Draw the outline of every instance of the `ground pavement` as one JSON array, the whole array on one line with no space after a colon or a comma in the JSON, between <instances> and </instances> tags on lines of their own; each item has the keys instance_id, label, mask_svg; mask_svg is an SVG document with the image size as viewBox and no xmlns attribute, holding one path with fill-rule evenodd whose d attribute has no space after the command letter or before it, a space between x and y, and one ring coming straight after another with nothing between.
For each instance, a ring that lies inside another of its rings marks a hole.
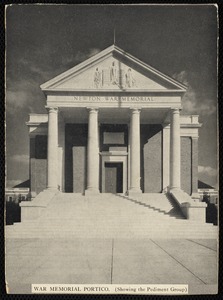
<instances>
[{"instance_id":1,"label":"ground pavement","mask_svg":"<svg viewBox=\"0 0 223 300\"><path fill-rule=\"evenodd\" d=\"M133 239L84 239L80 238L70 239L20 239L12 238L6 240L6 278L8 285L9 293L22 293L27 294L31 293L31 283L41 283L84 284L189 284L189 294L200 293L216 293L217 275L217 241L213 239Z\"/></svg>"}]
</instances>

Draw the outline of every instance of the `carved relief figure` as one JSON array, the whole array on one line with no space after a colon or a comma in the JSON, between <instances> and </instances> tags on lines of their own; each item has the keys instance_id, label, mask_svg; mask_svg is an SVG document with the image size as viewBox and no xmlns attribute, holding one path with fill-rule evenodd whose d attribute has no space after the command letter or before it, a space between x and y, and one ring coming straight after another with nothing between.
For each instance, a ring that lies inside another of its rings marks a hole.
<instances>
[{"instance_id":1,"label":"carved relief figure","mask_svg":"<svg viewBox=\"0 0 223 300\"><path fill-rule=\"evenodd\" d=\"M101 74L98 69L97 67L94 74L94 85L97 89L100 85L101 83Z\"/></svg>"},{"instance_id":2,"label":"carved relief figure","mask_svg":"<svg viewBox=\"0 0 223 300\"><path fill-rule=\"evenodd\" d=\"M132 88L130 87L134 86L134 79L132 75L132 71L131 68L129 68L125 76L126 78L126 87Z\"/></svg>"},{"instance_id":3,"label":"carved relief figure","mask_svg":"<svg viewBox=\"0 0 223 300\"><path fill-rule=\"evenodd\" d=\"M117 76L117 70L115 65L115 61L114 63L113 61L110 73L110 80L112 84L116 84L118 83Z\"/></svg>"}]
</instances>

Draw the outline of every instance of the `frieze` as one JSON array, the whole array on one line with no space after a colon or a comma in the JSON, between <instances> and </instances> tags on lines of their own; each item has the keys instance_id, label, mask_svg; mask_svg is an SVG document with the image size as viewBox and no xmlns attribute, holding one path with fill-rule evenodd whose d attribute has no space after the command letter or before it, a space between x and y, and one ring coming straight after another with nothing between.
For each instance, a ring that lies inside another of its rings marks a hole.
<instances>
[{"instance_id":1,"label":"frieze","mask_svg":"<svg viewBox=\"0 0 223 300\"><path fill-rule=\"evenodd\" d=\"M150 102L154 101L154 99L153 97L143 96L74 96L73 98L73 102Z\"/></svg>"}]
</instances>

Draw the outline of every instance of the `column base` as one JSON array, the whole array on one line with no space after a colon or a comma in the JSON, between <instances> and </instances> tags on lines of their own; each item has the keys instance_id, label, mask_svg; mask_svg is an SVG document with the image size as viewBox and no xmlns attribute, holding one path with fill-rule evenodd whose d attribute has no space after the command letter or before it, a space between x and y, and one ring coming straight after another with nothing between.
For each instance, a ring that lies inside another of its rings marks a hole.
<instances>
[{"instance_id":1,"label":"column base","mask_svg":"<svg viewBox=\"0 0 223 300\"><path fill-rule=\"evenodd\" d=\"M44 190L47 191L55 191L56 192L60 190L56 187L48 187Z\"/></svg>"},{"instance_id":2,"label":"column base","mask_svg":"<svg viewBox=\"0 0 223 300\"><path fill-rule=\"evenodd\" d=\"M142 190L137 188L131 188L133 189L129 189L128 192L128 196L133 197L138 196L142 194Z\"/></svg>"},{"instance_id":3,"label":"column base","mask_svg":"<svg viewBox=\"0 0 223 300\"><path fill-rule=\"evenodd\" d=\"M197 202L199 202L201 198L199 194L199 193L196 192L191 194L192 199L193 199Z\"/></svg>"},{"instance_id":4,"label":"column base","mask_svg":"<svg viewBox=\"0 0 223 300\"><path fill-rule=\"evenodd\" d=\"M169 187L166 187L162 189L162 193L164 193L164 194L168 192L169 192Z\"/></svg>"},{"instance_id":5,"label":"column base","mask_svg":"<svg viewBox=\"0 0 223 300\"><path fill-rule=\"evenodd\" d=\"M177 187L169 187L169 192L174 191L182 191L181 188Z\"/></svg>"},{"instance_id":6,"label":"column base","mask_svg":"<svg viewBox=\"0 0 223 300\"><path fill-rule=\"evenodd\" d=\"M94 188L87 188L89 189L85 190L85 195L98 195L100 193L98 189Z\"/></svg>"}]
</instances>

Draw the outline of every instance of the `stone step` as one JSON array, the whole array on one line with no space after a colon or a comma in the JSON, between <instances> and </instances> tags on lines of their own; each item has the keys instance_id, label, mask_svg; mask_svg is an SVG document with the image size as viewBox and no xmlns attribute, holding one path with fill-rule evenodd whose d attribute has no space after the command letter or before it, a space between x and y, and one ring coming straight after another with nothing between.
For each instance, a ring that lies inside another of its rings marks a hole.
<instances>
[{"instance_id":1,"label":"stone step","mask_svg":"<svg viewBox=\"0 0 223 300\"><path fill-rule=\"evenodd\" d=\"M135 225L129 224L129 226L126 226L126 224L121 224L115 225L111 224L107 224L106 228L101 225L105 225L103 224L95 224L94 228L95 228L107 231L108 230L112 230L117 228L121 230L137 229L142 230L149 230L158 231L162 230L162 231L171 229L176 230L187 230L192 232L201 231L216 231L216 226L210 227L203 226L199 228L195 229L190 227L191 226L172 226L171 224L168 226L164 226L154 227L153 224L146 226ZM92 224L83 225L79 225L77 224L73 226L66 224L64 226L56 225L50 225L52 226L46 225L29 227L24 225L25 226L10 226L10 225L6 227L6 230L25 230L29 231L34 230L64 230L62 229L74 230L90 228L90 230L95 230L93 229L92 228ZM121 228L120 225L124 225Z\"/></svg>"},{"instance_id":2,"label":"stone step","mask_svg":"<svg viewBox=\"0 0 223 300\"><path fill-rule=\"evenodd\" d=\"M94 237L115 238L113 237L128 238L136 237L153 238L212 238L217 237L217 228L211 224L205 224L194 221L186 220L182 215L178 208L163 194L143 194L133 200L123 195L102 194L92 197L74 194L63 194L59 193L50 202L39 220L28 221L10 226L6 226L6 236L9 238L13 237L18 238L42 238L85 237L89 238Z\"/></svg>"},{"instance_id":3,"label":"stone step","mask_svg":"<svg viewBox=\"0 0 223 300\"><path fill-rule=\"evenodd\" d=\"M157 212L161 214L170 214L170 212L174 207L167 198L165 194L148 194L143 196L139 201L143 201L142 203L130 200L126 197L118 195L108 194L101 194L92 198L83 196L78 196L78 197L74 194L59 194L53 200L49 206L49 211L44 215L47 217L55 216L57 211L61 215L62 210L64 215L66 213L70 214L72 210L78 209L80 215L80 211L85 209L92 210L96 209L101 211L110 213L111 208L116 213L121 210L124 210L127 214L131 212L134 206L134 213L139 212L145 212L146 207L146 212L152 214ZM178 209L171 213L178 218L183 218ZM154 201L153 197L157 197ZM63 198L61 201L61 196Z\"/></svg>"},{"instance_id":4,"label":"stone step","mask_svg":"<svg viewBox=\"0 0 223 300\"><path fill-rule=\"evenodd\" d=\"M86 215L87 215L88 219L112 220L116 221L123 220L130 221L134 216L134 220L142 220L148 222L148 220L152 221L153 220L157 220L155 221L161 220L159 221L166 220L170 220L168 219L175 220L184 220L177 216L173 216L166 214L155 215L151 213L149 213L145 215L133 215L133 217L127 216L121 216L121 215L116 217L104 214L103 219L98 213L98 215L82 214L76 216L71 214L71 215L66 214L67 218L70 218L74 220L82 220L86 218ZM61 216L61 214L56 215L48 215L48 214L41 218L42 221L49 220L63 220L63 218Z\"/></svg>"},{"instance_id":5,"label":"stone step","mask_svg":"<svg viewBox=\"0 0 223 300\"><path fill-rule=\"evenodd\" d=\"M119 223L117 226L116 224L116 226L112 224L105 227L101 226L105 224L95 224L94 228L95 228L106 231L115 229L126 230L132 229L133 230L145 230L162 231L166 231L170 229L177 230L187 230L192 232L201 231L216 231L216 227L215 226L211 227L208 227L204 226L196 229L196 230L192 228L189 226L161 226L157 227L157 228L151 225L152 226L142 226L138 225L132 226L133 225L126 226L126 224L120 224L123 225L121 228ZM29 231L34 230L60 230L67 229L72 231L73 230L83 229L84 230L87 228L91 230L95 230L93 229L92 228L92 224L89 224L84 226L78 225L74 226L66 225L62 227L62 226L57 225L53 226L54 225L48 226L37 226L33 227L21 226L14 227L16 226L6 226L9 227L5 230L25 230Z\"/></svg>"},{"instance_id":6,"label":"stone step","mask_svg":"<svg viewBox=\"0 0 223 300\"><path fill-rule=\"evenodd\" d=\"M103 232L105 231L99 232L92 232L88 234L82 231L73 233L69 231L64 231L60 232L47 232L27 233L28 232L13 233L9 234L5 237L10 238L38 238L42 239L43 238L84 238L121 238L155 238L157 239L162 238L167 239L171 238L204 239L213 239L217 238L217 234L209 233L197 232L193 234L185 232L175 232L167 234L166 232L129 232Z\"/></svg>"},{"instance_id":7,"label":"stone step","mask_svg":"<svg viewBox=\"0 0 223 300\"><path fill-rule=\"evenodd\" d=\"M104 228L104 230L111 230L114 228L118 228L123 227L123 231L126 227L126 229L133 228L133 229L138 228L142 228L142 230L153 230L155 231L157 226L154 226L154 224L152 224L145 226L138 224L130 225L122 223L117 224L117 225L105 223L97 223L93 225L90 222L88 225L68 224L62 225L54 224L56 225L28 226L30 227L24 226L20 226L12 227L16 230L24 229L29 231L34 230L45 230L43 229L52 230L61 230L64 228L73 229L83 228L83 230L86 229L92 228L92 225L96 228ZM160 230L172 230L170 231L177 230L186 230L194 232L199 230L202 231L214 230L213 227L201 227L198 229L191 228L190 226L174 226L170 224L166 224L166 225L159 226Z\"/></svg>"},{"instance_id":8,"label":"stone step","mask_svg":"<svg viewBox=\"0 0 223 300\"><path fill-rule=\"evenodd\" d=\"M149 232L167 232L167 235L170 231L173 232L186 232L191 233L202 232L207 233L216 232L218 231L214 228L208 227L209 228L203 227L199 228L199 230L195 230L190 228L191 227L179 227L181 228L175 227L175 228L170 226L168 227L163 227L155 228L152 226L144 227L138 226L140 227L132 226L127 227L113 226L107 226L106 229L104 227L96 225L95 225L93 230L91 225L87 226L75 226L71 227L67 226L62 227L58 226L35 227L31 228L23 227L15 227L5 230L8 232L41 232L47 231L52 232L56 231L59 232L67 231L74 232L83 231L81 232L102 231L108 232L119 231L126 231Z\"/></svg>"},{"instance_id":9,"label":"stone step","mask_svg":"<svg viewBox=\"0 0 223 300\"><path fill-rule=\"evenodd\" d=\"M139 224L137 225L144 226L160 226L158 227L165 226L184 226L188 227L193 228L193 230L204 227L206 228L210 227L210 228L215 226L211 223L200 223L195 221L173 219L169 218L170 219L162 219L160 223L160 220L153 219L155 220L151 220L147 219L143 220L139 219L139 220L134 219L134 220L124 219L116 220L116 222L113 221L115 220L110 220L106 219L102 220L91 218L93 219L89 218L86 220L80 219L66 219L68 220L55 219L45 220L41 222L39 221L35 221L31 222L27 221L22 223L16 223L12 226L17 227L23 227L23 226L31 228L31 227L40 226L63 226L68 225L66 226L76 225L83 226L86 224L90 224L92 223L97 224L104 223L113 225L118 224L128 225L133 226ZM11 226L13 225L8 225Z\"/></svg>"},{"instance_id":10,"label":"stone step","mask_svg":"<svg viewBox=\"0 0 223 300\"><path fill-rule=\"evenodd\" d=\"M123 209L117 210L112 210L108 208L106 209L99 209L97 206L97 211L94 211L94 208L82 209L84 208L78 208L78 206L75 210L73 207L67 208L65 209L61 207L61 209L52 207L52 211L49 210L45 212L42 216L47 216L49 217L58 215L62 217L66 214L66 216L70 216L75 215L79 216L82 215L94 215L96 216L100 214L105 214L109 216L119 215L124 216L122 215L130 216L131 214L135 216L139 215L146 216L163 216L163 215L176 217L181 218L183 218L181 214L177 212L171 211L167 212L150 209L145 208L140 210L138 209L127 209L123 207Z\"/></svg>"},{"instance_id":11,"label":"stone step","mask_svg":"<svg viewBox=\"0 0 223 300\"><path fill-rule=\"evenodd\" d=\"M8 232L6 233L6 237L18 236L23 235L31 236L35 237L36 235L41 236L46 235L51 236L63 236L63 234L69 235L72 236L84 236L82 237L88 236L92 236L100 238L102 236L114 236L112 235L119 236L127 235L142 236L149 236L154 235L158 237L163 235L167 238L170 236L174 235L179 236L190 236L188 237L197 236L202 236L207 238L208 236L213 238L217 237L217 233L215 231L211 232L200 231L196 232L184 231L175 231L171 232L165 231L143 230L145 231L139 230L107 230L109 231L101 230L87 231L79 229L81 230L70 231L72 230L52 231L53 230L30 231L22 231L24 230L18 231Z\"/></svg>"},{"instance_id":12,"label":"stone step","mask_svg":"<svg viewBox=\"0 0 223 300\"><path fill-rule=\"evenodd\" d=\"M204 234L203 232L199 233L199 232L194 234L183 232L176 232L168 234L165 232L109 232L103 232L105 231L94 233L96 232L92 232L88 234L85 233L87 232L77 232L73 233L69 231L64 231L62 232L39 232L33 233L31 234L26 232L14 233L9 234L5 237L10 238L39 238L46 237L51 238L49 237L56 238L64 238L68 237L85 238L124 238L122 237L129 238L133 237L144 238L164 238L169 239L170 237L185 238L189 239L194 238L211 239L215 239L217 238L217 234L209 233L211 234Z\"/></svg>"},{"instance_id":13,"label":"stone step","mask_svg":"<svg viewBox=\"0 0 223 300\"><path fill-rule=\"evenodd\" d=\"M91 231L98 230L103 231L103 230L107 232L115 230L125 231L129 230L144 231L142 232L149 231L157 232L161 231L164 232L169 232L170 228L166 227L163 227L155 228L151 226L145 227L137 226L139 227L133 227L131 226L127 227L113 226L109 227L111 226L106 227L106 230L104 227L98 226L94 226L94 229L92 229L92 226L79 226L71 227L67 226L61 227L57 226L53 227L37 227L33 228L21 227L15 227L10 226L10 228L6 228L6 232L17 231L25 231L29 232L40 231L65 231L67 230L72 232L77 231L83 231L87 229ZM198 232L217 232L217 230L215 227L211 228L212 227L205 228L207 227L202 227L196 230L194 230L189 227L180 227L182 228L175 227L173 231L177 231Z\"/></svg>"}]
</instances>

